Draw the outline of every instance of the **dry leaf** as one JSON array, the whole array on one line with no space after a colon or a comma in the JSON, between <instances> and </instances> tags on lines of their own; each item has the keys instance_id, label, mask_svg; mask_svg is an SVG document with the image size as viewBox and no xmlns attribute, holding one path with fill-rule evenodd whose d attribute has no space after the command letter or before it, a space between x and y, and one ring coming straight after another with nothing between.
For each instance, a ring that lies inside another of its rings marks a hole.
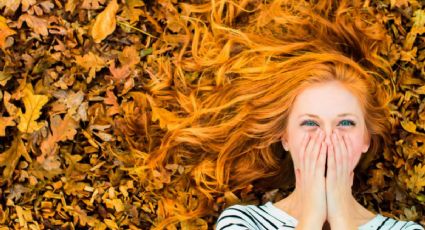
<instances>
[{"instance_id":1,"label":"dry leaf","mask_svg":"<svg viewBox=\"0 0 425 230\"><path fill-rule=\"evenodd\" d=\"M21 132L26 133L31 133L40 129L45 125L43 122L37 122L36 120L40 118L42 108L48 101L48 97L44 95L35 95L33 92L32 85L28 83L23 91L23 96L22 100L25 106L25 112L19 112L19 117L20 119L18 124L18 128Z\"/></svg>"},{"instance_id":2,"label":"dry leaf","mask_svg":"<svg viewBox=\"0 0 425 230\"><path fill-rule=\"evenodd\" d=\"M6 38L14 34L16 34L16 32L8 27L6 20L7 19L1 16L0 17L0 48L3 49L5 48L6 44ZM1 5L0 7L1 9Z\"/></svg>"},{"instance_id":3,"label":"dry leaf","mask_svg":"<svg viewBox=\"0 0 425 230\"><path fill-rule=\"evenodd\" d=\"M10 179L15 168L21 156L24 156L27 161L30 162L32 161L27 151L21 138L19 137L15 137L10 148L4 152L0 154L0 166L5 167L3 170L0 184L3 184L5 181Z\"/></svg>"},{"instance_id":4,"label":"dry leaf","mask_svg":"<svg viewBox=\"0 0 425 230\"><path fill-rule=\"evenodd\" d=\"M96 43L99 43L109 35L112 34L116 27L116 14L119 8L119 6L116 0L112 0L107 6L96 18L91 30L91 35Z\"/></svg>"}]
</instances>

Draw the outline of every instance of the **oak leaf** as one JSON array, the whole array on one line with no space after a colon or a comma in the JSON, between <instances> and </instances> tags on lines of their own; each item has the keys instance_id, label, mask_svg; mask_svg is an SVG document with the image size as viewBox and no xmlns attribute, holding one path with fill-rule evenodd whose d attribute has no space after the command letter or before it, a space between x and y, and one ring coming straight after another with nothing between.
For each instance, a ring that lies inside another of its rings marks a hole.
<instances>
[{"instance_id":1,"label":"oak leaf","mask_svg":"<svg viewBox=\"0 0 425 230\"><path fill-rule=\"evenodd\" d=\"M5 167L2 174L1 178L1 182L0 184L3 184L6 180L10 180L10 179L15 168L21 156L24 156L25 158L28 162L32 162L32 161L21 138L18 136L19 137L15 137L10 148L4 152L0 154L0 166Z\"/></svg>"},{"instance_id":2,"label":"oak leaf","mask_svg":"<svg viewBox=\"0 0 425 230\"><path fill-rule=\"evenodd\" d=\"M23 14L25 15L21 15L18 20L18 28L21 28L23 22L26 22L27 25L34 30L35 33L38 34L46 36L48 35L48 20L44 18L39 17L27 14Z\"/></svg>"},{"instance_id":3,"label":"oak leaf","mask_svg":"<svg viewBox=\"0 0 425 230\"><path fill-rule=\"evenodd\" d=\"M139 20L139 17L144 15L144 10L135 7L141 7L145 5L143 1L139 0L127 0L122 12L120 16L129 20L130 24L131 24Z\"/></svg>"},{"instance_id":4,"label":"oak leaf","mask_svg":"<svg viewBox=\"0 0 425 230\"><path fill-rule=\"evenodd\" d=\"M36 4L36 0L3 0L1 1L0 2L0 8L1 10L4 6L5 8L5 15L9 15L15 13L15 12L19 7L22 3L21 11L24 12L28 11L29 7L35 4Z\"/></svg>"},{"instance_id":5,"label":"oak leaf","mask_svg":"<svg viewBox=\"0 0 425 230\"><path fill-rule=\"evenodd\" d=\"M100 57L97 55L91 52L88 53L83 56L75 56L75 63L82 67L87 71L89 71L89 76L86 83L90 83L91 81L95 76L96 72L101 70L106 64L105 60Z\"/></svg>"},{"instance_id":6,"label":"oak leaf","mask_svg":"<svg viewBox=\"0 0 425 230\"><path fill-rule=\"evenodd\" d=\"M68 114L66 114L63 120L59 115L52 116L50 120L50 125L52 132L47 138L42 141L40 148L42 153L43 154L37 157L37 161L42 162L46 159L48 155L55 155L59 147L58 143L59 141L72 140L77 132L76 130L79 126L78 122L77 122Z\"/></svg>"},{"instance_id":7,"label":"oak leaf","mask_svg":"<svg viewBox=\"0 0 425 230\"><path fill-rule=\"evenodd\" d=\"M6 126L15 126L15 122L13 120L15 119L12 117L0 117L0 136L4 136L6 135L5 130Z\"/></svg>"},{"instance_id":8,"label":"oak leaf","mask_svg":"<svg viewBox=\"0 0 425 230\"><path fill-rule=\"evenodd\" d=\"M25 107L25 113L19 110L19 118L20 118L18 126L17 126L20 131L24 133L31 133L38 130L44 126L44 123L39 122L35 121L40 117L42 108L48 101L48 97L44 95L36 95L33 93L33 89L31 84L27 84L23 91L23 95L24 95L22 99Z\"/></svg>"}]
</instances>

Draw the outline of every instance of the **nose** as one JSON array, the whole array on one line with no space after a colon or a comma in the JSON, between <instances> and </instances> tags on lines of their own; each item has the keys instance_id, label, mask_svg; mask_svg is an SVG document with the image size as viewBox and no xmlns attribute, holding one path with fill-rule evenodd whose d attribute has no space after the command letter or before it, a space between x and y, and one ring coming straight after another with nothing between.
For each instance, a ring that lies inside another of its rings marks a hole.
<instances>
[{"instance_id":1,"label":"nose","mask_svg":"<svg viewBox=\"0 0 425 230\"><path fill-rule=\"evenodd\" d=\"M329 128L330 129L323 129L322 131L324 132L325 138L324 140L326 144L330 145L332 143L331 141L331 137L333 130Z\"/></svg>"}]
</instances>

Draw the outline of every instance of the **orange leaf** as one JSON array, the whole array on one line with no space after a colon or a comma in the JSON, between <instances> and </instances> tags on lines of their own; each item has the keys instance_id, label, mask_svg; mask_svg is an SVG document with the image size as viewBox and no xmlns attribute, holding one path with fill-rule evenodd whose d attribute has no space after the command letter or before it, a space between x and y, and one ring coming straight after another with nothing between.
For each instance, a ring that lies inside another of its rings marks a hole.
<instances>
[{"instance_id":1,"label":"orange leaf","mask_svg":"<svg viewBox=\"0 0 425 230\"><path fill-rule=\"evenodd\" d=\"M7 22L6 24L6 19L4 17L0 16L0 48L5 48L6 42L6 38L11 35L16 34L16 32L8 27Z\"/></svg>"},{"instance_id":2,"label":"orange leaf","mask_svg":"<svg viewBox=\"0 0 425 230\"><path fill-rule=\"evenodd\" d=\"M119 7L116 0L112 0L107 6L96 18L93 26L91 30L91 34L93 38L96 43L99 43L114 31L116 27L116 21L115 17Z\"/></svg>"}]
</instances>

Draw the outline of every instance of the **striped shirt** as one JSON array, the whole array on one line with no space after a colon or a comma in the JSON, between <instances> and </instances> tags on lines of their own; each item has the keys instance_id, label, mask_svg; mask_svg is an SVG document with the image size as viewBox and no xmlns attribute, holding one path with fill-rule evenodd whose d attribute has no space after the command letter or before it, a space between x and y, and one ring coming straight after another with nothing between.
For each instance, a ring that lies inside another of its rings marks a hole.
<instances>
[{"instance_id":1,"label":"striped shirt","mask_svg":"<svg viewBox=\"0 0 425 230\"><path fill-rule=\"evenodd\" d=\"M273 205L274 204L270 201L262 205L242 205L236 204L226 208L220 215L217 220L215 228L217 230L269 230L273 229L277 230L294 229L298 222L295 218ZM424 230L424 228L419 224L412 221L399 221L389 217L385 217L379 214L378 214L368 222L358 227L358 230Z\"/></svg>"}]
</instances>

